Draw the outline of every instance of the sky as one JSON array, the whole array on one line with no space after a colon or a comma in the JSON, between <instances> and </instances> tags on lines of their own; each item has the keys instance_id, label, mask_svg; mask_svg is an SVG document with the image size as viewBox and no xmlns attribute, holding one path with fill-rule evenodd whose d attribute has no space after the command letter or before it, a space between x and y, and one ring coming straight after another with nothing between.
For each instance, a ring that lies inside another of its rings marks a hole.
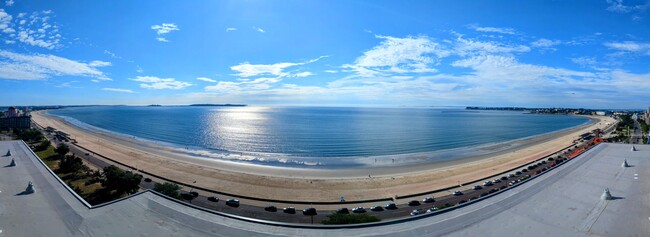
<instances>
[{"instance_id":1,"label":"sky","mask_svg":"<svg viewBox=\"0 0 650 237\"><path fill-rule=\"evenodd\" d=\"M354 106L402 107L415 106L494 106L561 107L640 109L650 105L650 0L501 1L297 1L281 0L275 1L68 1L0 0L0 105L53 105L118 104L139 105L156 104L239 103L254 105Z\"/></svg>"}]
</instances>

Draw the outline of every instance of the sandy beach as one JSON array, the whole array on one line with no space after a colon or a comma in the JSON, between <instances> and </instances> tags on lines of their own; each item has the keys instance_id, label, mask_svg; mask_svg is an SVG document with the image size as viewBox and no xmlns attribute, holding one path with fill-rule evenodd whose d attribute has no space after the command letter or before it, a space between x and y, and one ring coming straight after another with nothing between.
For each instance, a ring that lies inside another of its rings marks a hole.
<instances>
[{"instance_id":1,"label":"sandy beach","mask_svg":"<svg viewBox=\"0 0 650 237\"><path fill-rule=\"evenodd\" d=\"M204 188L242 195L273 199L303 201L338 201L340 195L344 195L347 200L371 199L400 196L443 188L499 173L553 153L569 145L582 134L597 128L604 128L607 123L615 123L614 119L608 117L590 116L591 122L576 128L517 141L515 148L449 162L426 164L372 167L367 169L322 169L288 168L258 165L214 159L199 158L151 144L143 144L128 138L106 133L94 132L75 126L56 116L47 115L44 111L32 112L32 120L44 127L51 127L69 134L78 144L104 156L166 178L186 183L191 183Z\"/></svg>"}]
</instances>

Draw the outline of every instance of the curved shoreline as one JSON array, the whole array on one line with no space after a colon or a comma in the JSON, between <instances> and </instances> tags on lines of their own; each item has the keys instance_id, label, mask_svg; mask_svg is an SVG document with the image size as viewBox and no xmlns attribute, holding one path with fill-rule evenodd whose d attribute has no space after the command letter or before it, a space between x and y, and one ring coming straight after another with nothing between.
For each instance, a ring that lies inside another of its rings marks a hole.
<instances>
[{"instance_id":1,"label":"curved shoreline","mask_svg":"<svg viewBox=\"0 0 650 237\"><path fill-rule=\"evenodd\" d=\"M363 156L328 157L310 156L306 157L272 153L257 153L253 152L245 153L186 146L129 135L94 126L74 118L66 116L51 114L46 111L43 115L52 118L62 119L68 125L83 129L88 132L105 135L111 138L136 145L172 152L198 159L219 159L223 161L238 162L242 164L259 165L266 167L292 168L299 169L369 169L402 167L406 166L415 167L422 165L430 165L462 162L472 158L489 156L515 150L554 137L558 134L587 126L596 122L593 118L583 117L587 119L584 123L554 131L524 137L500 142L495 142L456 148L399 154L394 154ZM318 160L329 160L325 163Z\"/></svg>"},{"instance_id":2,"label":"curved shoreline","mask_svg":"<svg viewBox=\"0 0 650 237\"><path fill-rule=\"evenodd\" d=\"M464 159L451 162L422 165L410 165L395 167L377 167L366 169L339 169L333 170L277 167L195 158L120 140L105 134L95 134L73 126L58 118L43 115L39 112L34 115L34 120L44 126L50 126L70 134L83 146L105 156L167 178L188 183L197 182L197 186L215 190L228 190L232 193L259 197L289 200L301 200L328 201L337 200L339 195L345 195L348 200L388 197L451 186L464 181L488 176L492 173L500 172L554 152L570 144L576 136L601 124L604 128L601 117L592 117L592 122L576 128L530 139L535 145L523 145L503 152Z\"/></svg>"}]
</instances>

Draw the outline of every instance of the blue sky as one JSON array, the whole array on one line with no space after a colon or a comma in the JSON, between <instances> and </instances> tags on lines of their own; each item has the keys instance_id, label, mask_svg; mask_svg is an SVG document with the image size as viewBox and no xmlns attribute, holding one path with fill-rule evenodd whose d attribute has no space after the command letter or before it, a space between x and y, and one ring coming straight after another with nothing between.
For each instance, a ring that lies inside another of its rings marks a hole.
<instances>
[{"instance_id":1,"label":"blue sky","mask_svg":"<svg viewBox=\"0 0 650 237\"><path fill-rule=\"evenodd\" d=\"M242 103L260 105L395 106L514 106L616 108L643 108L650 105L650 1L590 0L574 1L47 1L2 0L0 6L0 105L134 104Z\"/></svg>"}]
</instances>

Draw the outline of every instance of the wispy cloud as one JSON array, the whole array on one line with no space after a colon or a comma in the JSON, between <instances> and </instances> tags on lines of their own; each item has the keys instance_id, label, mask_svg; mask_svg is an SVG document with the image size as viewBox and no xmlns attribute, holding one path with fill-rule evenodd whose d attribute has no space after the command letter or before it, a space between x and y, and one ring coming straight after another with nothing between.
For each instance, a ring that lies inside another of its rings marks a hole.
<instances>
[{"instance_id":1,"label":"wispy cloud","mask_svg":"<svg viewBox=\"0 0 650 237\"><path fill-rule=\"evenodd\" d=\"M112 88L102 88L102 90L107 91L117 92L126 93L135 93L135 92L129 89Z\"/></svg>"},{"instance_id":2,"label":"wispy cloud","mask_svg":"<svg viewBox=\"0 0 650 237\"><path fill-rule=\"evenodd\" d=\"M606 9L609 11L619 13L628 13L636 11L644 11L649 8L650 8L650 1L646 1L645 3L636 5L625 5L623 0L607 0L608 6Z\"/></svg>"},{"instance_id":3,"label":"wispy cloud","mask_svg":"<svg viewBox=\"0 0 650 237\"><path fill-rule=\"evenodd\" d=\"M535 47L544 48L549 48L558 45L562 43L560 40L551 40L543 38L541 39L540 39L531 43L531 46Z\"/></svg>"},{"instance_id":4,"label":"wispy cloud","mask_svg":"<svg viewBox=\"0 0 650 237\"><path fill-rule=\"evenodd\" d=\"M111 56L112 58L121 59L121 57L114 53L108 50L104 50L104 54Z\"/></svg>"},{"instance_id":5,"label":"wispy cloud","mask_svg":"<svg viewBox=\"0 0 650 237\"><path fill-rule=\"evenodd\" d=\"M187 82L178 81L173 78L161 78L153 76L137 76L137 78L129 79L134 81L141 82L140 87L146 89L170 89L177 90L192 86L192 84Z\"/></svg>"},{"instance_id":6,"label":"wispy cloud","mask_svg":"<svg viewBox=\"0 0 650 237\"><path fill-rule=\"evenodd\" d=\"M202 81L215 83L216 82L217 82L216 80L205 77L199 77L195 79Z\"/></svg>"},{"instance_id":7,"label":"wispy cloud","mask_svg":"<svg viewBox=\"0 0 650 237\"><path fill-rule=\"evenodd\" d=\"M286 72L285 69L296 66L303 65L315 62L328 56L322 56L305 62L293 63L289 62L285 62L270 64L253 64L246 62L233 66L230 69L237 72L236 76L243 77L249 77L265 75L270 75L282 77L286 76L290 76L290 73Z\"/></svg>"},{"instance_id":8,"label":"wispy cloud","mask_svg":"<svg viewBox=\"0 0 650 237\"><path fill-rule=\"evenodd\" d=\"M53 49L62 47L61 41L63 37L59 34L59 29L57 25L50 22L53 17L51 10L36 12L30 14L24 13L19 13L13 24L12 21L13 17L7 13L2 9L0 9L0 31L7 34L7 38L11 39L4 42L20 42L26 45L39 47L49 49Z\"/></svg>"},{"instance_id":9,"label":"wispy cloud","mask_svg":"<svg viewBox=\"0 0 650 237\"><path fill-rule=\"evenodd\" d=\"M30 55L14 53L8 51L0 50L0 78L20 80L38 80L47 79L56 76L75 76L90 77L99 80L112 80L96 67L110 66L110 62L96 61L88 63L80 62L65 58L53 55L39 54Z\"/></svg>"},{"instance_id":10,"label":"wispy cloud","mask_svg":"<svg viewBox=\"0 0 650 237\"><path fill-rule=\"evenodd\" d=\"M376 74L384 72L395 73L414 73L433 72L437 70L432 67L437 64L441 58L448 56L450 52L438 44L427 37L423 36L414 37L410 36L403 38L375 35L376 38L383 40L379 45L363 53L363 55L357 58L354 64L347 64L342 67L351 69L364 76L376 76Z\"/></svg>"},{"instance_id":11,"label":"wispy cloud","mask_svg":"<svg viewBox=\"0 0 650 237\"><path fill-rule=\"evenodd\" d=\"M238 28L231 27L227 28L226 29L225 31L227 32L234 31L238 30L236 29Z\"/></svg>"},{"instance_id":12,"label":"wispy cloud","mask_svg":"<svg viewBox=\"0 0 650 237\"><path fill-rule=\"evenodd\" d=\"M516 31L512 28L508 28L488 27L483 27L476 24L471 24L473 25L468 25L468 28L472 29L479 32L494 33L505 34L509 34L511 35L516 33Z\"/></svg>"},{"instance_id":13,"label":"wispy cloud","mask_svg":"<svg viewBox=\"0 0 650 237\"><path fill-rule=\"evenodd\" d=\"M15 0L6 0L5 2L6 6L13 6L15 2L13 1Z\"/></svg>"},{"instance_id":14,"label":"wispy cloud","mask_svg":"<svg viewBox=\"0 0 650 237\"><path fill-rule=\"evenodd\" d=\"M156 31L157 35L158 35L160 36L155 39L161 42L168 42L170 41L165 38L162 36L169 33L172 31L177 31L181 29L174 23L164 23L160 25L155 25L151 26L151 29Z\"/></svg>"},{"instance_id":15,"label":"wispy cloud","mask_svg":"<svg viewBox=\"0 0 650 237\"><path fill-rule=\"evenodd\" d=\"M621 51L631 52L635 53L639 53L643 54L650 55L650 43L646 43L630 41L626 41L622 42L613 42L605 43L604 45L609 48Z\"/></svg>"},{"instance_id":16,"label":"wispy cloud","mask_svg":"<svg viewBox=\"0 0 650 237\"><path fill-rule=\"evenodd\" d=\"M258 27L254 27L252 28L258 32L263 33L267 32L263 29Z\"/></svg>"}]
</instances>

